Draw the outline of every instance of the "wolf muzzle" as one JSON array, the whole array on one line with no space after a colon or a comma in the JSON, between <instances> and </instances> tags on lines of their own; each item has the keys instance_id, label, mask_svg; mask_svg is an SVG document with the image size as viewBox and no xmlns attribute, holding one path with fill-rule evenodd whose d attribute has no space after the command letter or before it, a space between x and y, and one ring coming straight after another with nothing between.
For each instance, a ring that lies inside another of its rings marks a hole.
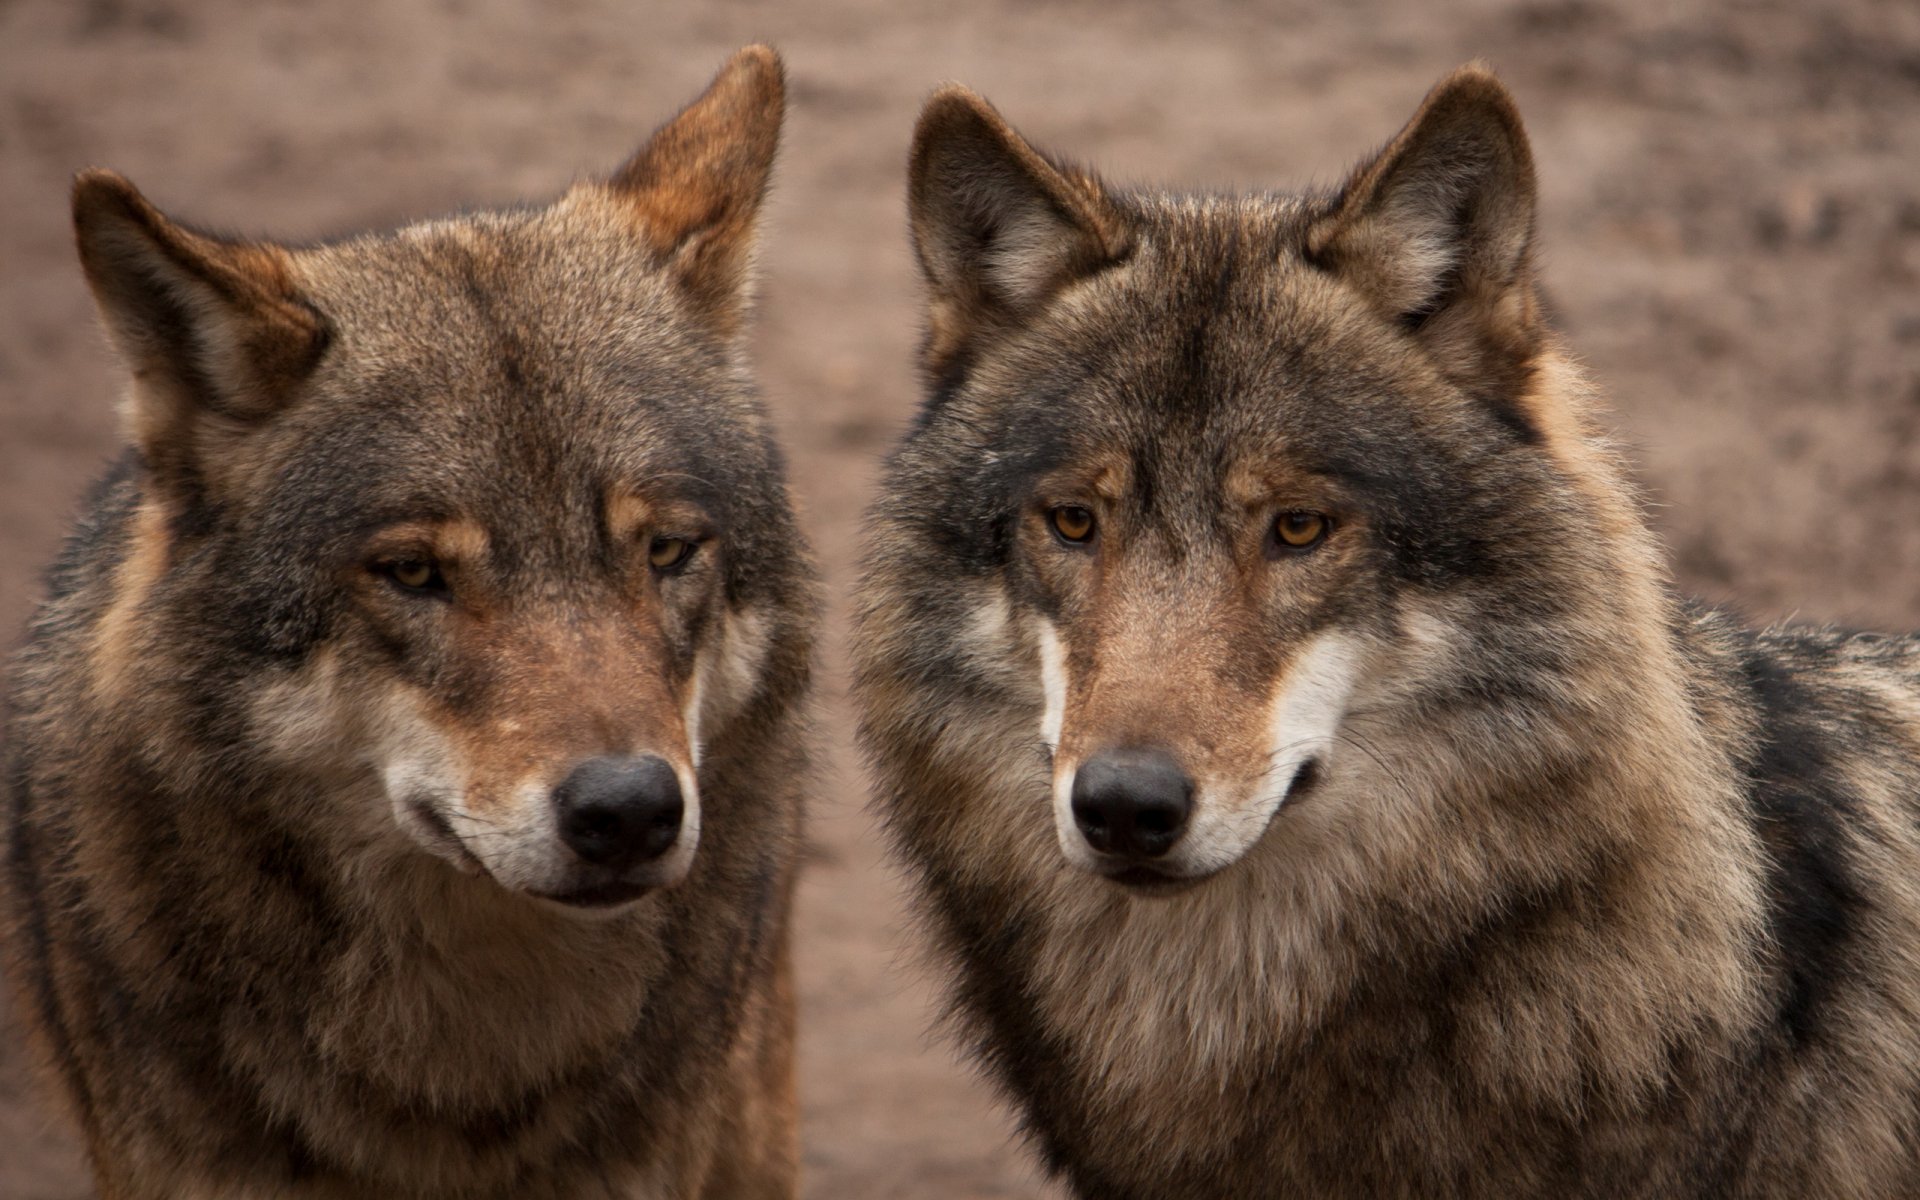
<instances>
[{"instance_id":1,"label":"wolf muzzle","mask_svg":"<svg viewBox=\"0 0 1920 1200\"><path fill-rule=\"evenodd\" d=\"M577 764L551 792L551 836L558 841L571 865L559 864L561 884L536 887L533 894L576 908L613 908L635 900L655 888L676 881L681 872L672 869L676 848L691 852L690 839L697 835L698 822L689 818L690 799L674 766L656 754L596 756Z\"/></svg>"}]
</instances>

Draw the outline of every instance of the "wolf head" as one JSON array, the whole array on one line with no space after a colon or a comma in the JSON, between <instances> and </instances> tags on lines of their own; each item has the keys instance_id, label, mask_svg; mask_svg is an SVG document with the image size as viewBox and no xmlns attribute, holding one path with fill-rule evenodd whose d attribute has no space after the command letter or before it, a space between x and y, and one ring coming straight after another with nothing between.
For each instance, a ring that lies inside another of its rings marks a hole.
<instances>
[{"instance_id":1,"label":"wolf head","mask_svg":"<svg viewBox=\"0 0 1920 1200\"><path fill-rule=\"evenodd\" d=\"M1245 857L1284 812L1310 812L1327 785L1365 773L1381 730L1486 716L1471 738L1493 738L1534 698L1564 700L1589 648L1568 613L1604 611L1608 564L1641 556L1639 521L1617 486L1586 486L1613 470L1593 448L1570 372L1545 333L1533 281L1534 176L1527 142L1511 99L1491 74L1467 67L1438 84L1406 128L1331 195L1186 196L1126 192L1035 150L977 95L949 87L926 105L911 152L910 226L930 298L924 363L931 394L882 484L863 631L871 743L918 739L946 754L970 727L978 749L989 696L1024 714L999 734L999 758L1023 764L1036 748L1051 780L1052 832L1067 863L1150 889L1203 878ZM1305 842L1351 822L1384 822L1399 803L1390 790L1372 802L1330 798L1280 838ZM1442 762L1396 762L1395 787ZM1445 742L1448 754L1478 753L1461 726Z\"/></svg>"},{"instance_id":2,"label":"wolf head","mask_svg":"<svg viewBox=\"0 0 1920 1200\"><path fill-rule=\"evenodd\" d=\"M784 637L773 594L804 554L790 519L779 459L745 372L742 339L755 220L772 166L783 112L782 66L773 51L755 46L731 59L709 88L608 179L579 184L547 208L456 217L310 249L228 240L171 222L118 175L96 170L78 178L73 203L81 258L111 337L135 376L127 409L146 481L121 584L142 612L167 614L172 627L115 647L112 620L98 661L109 686L155 658L180 660L176 710L243 775L254 747L279 766L371 777L378 806L318 818L362 841L397 836L509 888L583 906L618 904L686 876L702 836L701 761L752 699L770 645Z\"/></svg>"}]
</instances>

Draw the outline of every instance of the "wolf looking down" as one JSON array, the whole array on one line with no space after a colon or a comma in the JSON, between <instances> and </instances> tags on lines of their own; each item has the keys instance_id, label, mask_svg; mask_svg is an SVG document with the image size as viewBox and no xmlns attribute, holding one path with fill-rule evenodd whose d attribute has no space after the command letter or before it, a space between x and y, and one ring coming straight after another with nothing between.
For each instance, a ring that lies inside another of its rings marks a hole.
<instances>
[{"instance_id":1,"label":"wolf looking down","mask_svg":"<svg viewBox=\"0 0 1920 1200\"><path fill-rule=\"evenodd\" d=\"M80 255L112 339L131 371L131 451L100 487L53 577L10 693L6 883L11 973L108 1197L776 1197L793 1195L796 1169L788 918L799 829L813 581L770 432L744 363L748 265L783 114L782 66L770 49L749 48L609 180L581 183L549 207L457 217L304 249L214 237L169 221L118 175L90 171L73 190Z\"/></svg>"}]
</instances>

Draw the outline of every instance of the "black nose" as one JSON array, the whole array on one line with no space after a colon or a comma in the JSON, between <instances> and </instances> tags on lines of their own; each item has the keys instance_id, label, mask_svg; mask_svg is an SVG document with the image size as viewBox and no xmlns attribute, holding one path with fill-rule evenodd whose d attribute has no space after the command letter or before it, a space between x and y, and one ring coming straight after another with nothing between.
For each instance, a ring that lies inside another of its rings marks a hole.
<instances>
[{"instance_id":1,"label":"black nose","mask_svg":"<svg viewBox=\"0 0 1920 1200\"><path fill-rule=\"evenodd\" d=\"M1157 858L1167 853L1183 834L1192 810L1193 783L1173 757L1161 749L1127 748L1103 751L1084 761L1074 777L1070 803L1076 824L1090 846L1098 852L1139 859Z\"/></svg>"},{"instance_id":2,"label":"black nose","mask_svg":"<svg viewBox=\"0 0 1920 1200\"><path fill-rule=\"evenodd\" d=\"M575 768L554 792L560 835L565 844L585 862L618 871L660 857L677 841L685 806L677 776L665 759L650 756L611 756L587 760Z\"/></svg>"}]
</instances>

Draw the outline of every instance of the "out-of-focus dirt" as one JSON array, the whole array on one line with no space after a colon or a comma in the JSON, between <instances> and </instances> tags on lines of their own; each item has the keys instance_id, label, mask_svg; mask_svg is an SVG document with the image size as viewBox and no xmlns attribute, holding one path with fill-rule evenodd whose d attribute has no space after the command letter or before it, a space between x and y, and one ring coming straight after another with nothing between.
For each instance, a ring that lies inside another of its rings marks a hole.
<instances>
[{"instance_id":1,"label":"out-of-focus dirt","mask_svg":"<svg viewBox=\"0 0 1920 1200\"><path fill-rule=\"evenodd\" d=\"M47 560L84 486L114 446L118 372L97 332L69 243L64 190L73 170L94 163L124 170L164 207L197 223L296 239L389 224L451 208L550 196L576 172L610 168L742 42L771 39L788 55L794 105L769 229L758 361L767 396L792 450L797 492L836 598L850 581L857 518L881 456L915 403L916 297L902 221L902 160L918 101L942 79L971 82L1032 136L1128 180L1254 188L1328 181L1395 130L1436 76L1467 58L1487 58L1515 89L1531 127L1542 177L1545 280L1558 318L1616 402L1621 436L1635 448L1683 584L1757 617L1920 627L1920 7L1898 0L1773 0L1692 7L1651 0L1534 0L1528 3L1361 0L1313 6L1133 2L956 5L926 16L877 0L646 6L609 0L334 0L312 4L230 0L0 0L0 632L17 639ZM825 756L799 925L807 1191L818 1198L1047 1196L987 1090L928 1032L933 990L908 964L900 891L867 819L844 693L843 606L836 604L825 657ZM72 1139L30 1092L20 1051L0 1041L0 1200L62 1200L87 1193Z\"/></svg>"}]
</instances>

